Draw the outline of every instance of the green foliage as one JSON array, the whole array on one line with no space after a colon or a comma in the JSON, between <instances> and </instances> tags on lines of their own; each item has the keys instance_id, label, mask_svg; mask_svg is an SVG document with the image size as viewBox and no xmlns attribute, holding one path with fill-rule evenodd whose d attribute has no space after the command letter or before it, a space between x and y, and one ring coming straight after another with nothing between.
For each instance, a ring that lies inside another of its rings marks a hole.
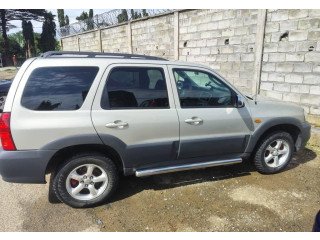
<instances>
[{"instance_id":1,"label":"green foliage","mask_svg":"<svg viewBox=\"0 0 320 240\"><path fill-rule=\"evenodd\" d=\"M13 48L9 45L14 43L14 47L18 46L8 38L7 34L8 26L10 27L10 21L17 20L25 20L25 24L27 21L34 20L41 21L46 14L46 13L45 9L0 9L0 22L3 42L1 46L3 46L2 52L3 54L4 64L6 65L10 64L11 59L10 61L12 50ZM28 24L28 27L26 24L27 29L31 30L30 28L30 24ZM33 28L32 31L33 33Z\"/></svg>"},{"instance_id":2,"label":"green foliage","mask_svg":"<svg viewBox=\"0 0 320 240\"><path fill-rule=\"evenodd\" d=\"M23 33L22 35L22 31L18 31L20 32L13 33L9 35L9 39L11 39L18 43L22 49L23 47L24 49L24 42L25 44Z\"/></svg>"},{"instance_id":3,"label":"green foliage","mask_svg":"<svg viewBox=\"0 0 320 240\"><path fill-rule=\"evenodd\" d=\"M87 20L87 30L91 30L94 29L94 25L93 14L93 9L90 9L89 12L89 18Z\"/></svg>"},{"instance_id":4,"label":"green foliage","mask_svg":"<svg viewBox=\"0 0 320 240\"><path fill-rule=\"evenodd\" d=\"M149 16L149 15L146 10L147 9L142 9L142 16L145 17Z\"/></svg>"},{"instance_id":5,"label":"green foliage","mask_svg":"<svg viewBox=\"0 0 320 240\"><path fill-rule=\"evenodd\" d=\"M128 20L128 16L127 11L126 9L122 9L121 13L117 16L118 22L118 23L127 22Z\"/></svg>"},{"instance_id":6,"label":"green foliage","mask_svg":"<svg viewBox=\"0 0 320 240\"><path fill-rule=\"evenodd\" d=\"M80 16L76 17L76 20L81 21L85 20L89 18L89 16L87 12L83 11Z\"/></svg>"},{"instance_id":7,"label":"green foliage","mask_svg":"<svg viewBox=\"0 0 320 240\"><path fill-rule=\"evenodd\" d=\"M76 20L81 21L83 21L85 23L85 27L84 29L85 31L94 29L93 13L93 9L91 9L90 8L89 13L88 13L84 11L82 12L80 16L76 17Z\"/></svg>"},{"instance_id":8,"label":"green foliage","mask_svg":"<svg viewBox=\"0 0 320 240\"><path fill-rule=\"evenodd\" d=\"M25 47L27 51L26 50L27 56L27 57L31 57L35 55L35 46L34 35L33 26L31 22L32 21L27 21L23 20L22 23L22 32L25 42Z\"/></svg>"},{"instance_id":9,"label":"green foliage","mask_svg":"<svg viewBox=\"0 0 320 240\"><path fill-rule=\"evenodd\" d=\"M9 46L8 53L11 57L14 53L17 57L25 57L24 54L24 50L16 40L15 37L8 36ZM0 37L0 52L4 52L3 45L4 47L4 41L3 37Z\"/></svg>"},{"instance_id":10,"label":"green foliage","mask_svg":"<svg viewBox=\"0 0 320 240\"><path fill-rule=\"evenodd\" d=\"M131 12L132 20L136 19L141 18L141 13L139 13L135 11L133 10L135 9L131 9Z\"/></svg>"},{"instance_id":11,"label":"green foliage","mask_svg":"<svg viewBox=\"0 0 320 240\"><path fill-rule=\"evenodd\" d=\"M43 52L55 50L56 46L56 38L55 40L56 32L56 25L54 21L54 17L50 11L46 16L42 28L42 32L40 36L39 45L39 49Z\"/></svg>"},{"instance_id":12,"label":"green foliage","mask_svg":"<svg viewBox=\"0 0 320 240\"><path fill-rule=\"evenodd\" d=\"M66 25L69 25L70 24L68 15L65 16L65 21Z\"/></svg>"},{"instance_id":13,"label":"green foliage","mask_svg":"<svg viewBox=\"0 0 320 240\"><path fill-rule=\"evenodd\" d=\"M55 48L56 51L61 51L61 46L59 41L56 41Z\"/></svg>"},{"instance_id":14,"label":"green foliage","mask_svg":"<svg viewBox=\"0 0 320 240\"><path fill-rule=\"evenodd\" d=\"M89 18L93 18L93 9L89 9Z\"/></svg>"},{"instance_id":15,"label":"green foliage","mask_svg":"<svg viewBox=\"0 0 320 240\"><path fill-rule=\"evenodd\" d=\"M66 22L64 14L64 9L57 9L58 18L59 26L62 27L66 25Z\"/></svg>"}]
</instances>

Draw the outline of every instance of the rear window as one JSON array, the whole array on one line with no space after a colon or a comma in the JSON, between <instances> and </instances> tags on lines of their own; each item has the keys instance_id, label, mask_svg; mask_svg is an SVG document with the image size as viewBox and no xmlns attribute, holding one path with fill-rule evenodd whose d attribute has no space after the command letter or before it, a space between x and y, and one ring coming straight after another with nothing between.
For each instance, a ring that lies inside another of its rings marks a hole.
<instances>
[{"instance_id":1,"label":"rear window","mask_svg":"<svg viewBox=\"0 0 320 240\"><path fill-rule=\"evenodd\" d=\"M99 69L98 67L44 67L35 69L31 74L26 84L21 101L22 106L32 110L43 111L77 110L81 107L85 99L95 77Z\"/></svg>"}]
</instances>

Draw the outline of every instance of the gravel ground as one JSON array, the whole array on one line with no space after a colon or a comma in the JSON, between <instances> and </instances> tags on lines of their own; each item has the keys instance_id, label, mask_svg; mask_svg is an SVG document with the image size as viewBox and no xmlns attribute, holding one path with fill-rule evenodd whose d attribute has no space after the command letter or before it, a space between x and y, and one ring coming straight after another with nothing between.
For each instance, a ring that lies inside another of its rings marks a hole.
<instances>
[{"instance_id":1,"label":"gravel ground","mask_svg":"<svg viewBox=\"0 0 320 240\"><path fill-rule=\"evenodd\" d=\"M308 148L297 154L287 170L279 174L271 175L262 175L254 171L249 164L245 164L155 176L142 179L131 177L127 177L122 179L119 189L108 204L93 209L73 209L63 204L50 204L47 199L48 185L29 185L6 183L0 180L0 231L7 231L311 231L314 217L320 206L320 181L319 177L320 159L315 150Z\"/></svg>"}]
</instances>

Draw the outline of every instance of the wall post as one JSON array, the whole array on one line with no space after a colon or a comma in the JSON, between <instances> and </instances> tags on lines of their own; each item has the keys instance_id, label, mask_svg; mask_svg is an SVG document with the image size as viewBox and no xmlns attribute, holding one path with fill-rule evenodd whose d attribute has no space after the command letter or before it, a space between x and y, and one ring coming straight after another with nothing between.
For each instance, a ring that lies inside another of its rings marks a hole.
<instances>
[{"instance_id":1,"label":"wall post","mask_svg":"<svg viewBox=\"0 0 320 240\"><path fill-rule=\"evenodd\" d=\"M63 51L63 42L61 37L60 39L60 43L61 51Z\"/></svg>"},{"instance_id":2,"label":"wall post","mask_svg":"<svg viewBox=\"0 0 320 240\"><path fill-rule=\"evenodd\" d=\"M78 48L79 53L80 51L80 38L78 36L77 40Z\"/></svg>"},{"instance_id":3,"label":"wall post","mask_svg":"<svg viewBox=\"0 0 320 240\"><path fill-rule=\"evenodd\" d=\"M129 21L127 25L127 42L130 55L131 54L133 53L132 50L132 32L131 25L131 21Z\"/></svg>"},{"instance_id":4,"label":"wall post","mask_svg":"<svg viewBox=\"0 0 320 240\"><path fill-rule=\"evenodd\" d=\"M254 77L252 87L252 91L253 95L255 95L259 94L260 90L261 75L261 71L263 58L263 51L264 43L265 29L266 21L267 9L260 9L258 10L257 29L256 37L255 50L254 71Z\"/></svg>"},{"instance_id":5,"label":"wall post","mask_svg":"<svg viewBox=\"0 0 320 240\"><path fill-rule=\"evenodd\" d=\"M175 60L179 60L179 12L177 11L175 12L174 13L174 58Z\"/></svg>"},{"instance_id":6,"label":"wall post","mask_svg":"<svg viewBox=\"0 0 320 240\"><path fill-rule=\"evenodd\" d=\"M101 34L102 36L101 31L103 30L99 29L98 30L99 44L99 51L102 52L103 52L102 45L102 37Z\"/></svg>"}]
</instances>

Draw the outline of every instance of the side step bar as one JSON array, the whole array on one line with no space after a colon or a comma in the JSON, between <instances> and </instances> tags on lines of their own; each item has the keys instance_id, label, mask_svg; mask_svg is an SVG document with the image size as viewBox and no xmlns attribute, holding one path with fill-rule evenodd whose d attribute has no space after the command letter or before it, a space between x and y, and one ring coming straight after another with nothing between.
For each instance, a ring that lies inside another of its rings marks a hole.
<instances>
[{"instance_id":1,"label":"side step bar","mask_svg":"<svg viewBox=\"0 0 320 240\"><path fill-rule=\"evenodd\" d=\"M182 171L188 170L205 168L217 166L229 165L243 162L241 158L234 158L236 159L220 160L211 161L196 163L186 164L171 166L160 167L151 169L146 169L136 170L135 174L137 178L138 177L143 177L147 176L160 174L173 172Z\"/></svg>"}]
</instances>

